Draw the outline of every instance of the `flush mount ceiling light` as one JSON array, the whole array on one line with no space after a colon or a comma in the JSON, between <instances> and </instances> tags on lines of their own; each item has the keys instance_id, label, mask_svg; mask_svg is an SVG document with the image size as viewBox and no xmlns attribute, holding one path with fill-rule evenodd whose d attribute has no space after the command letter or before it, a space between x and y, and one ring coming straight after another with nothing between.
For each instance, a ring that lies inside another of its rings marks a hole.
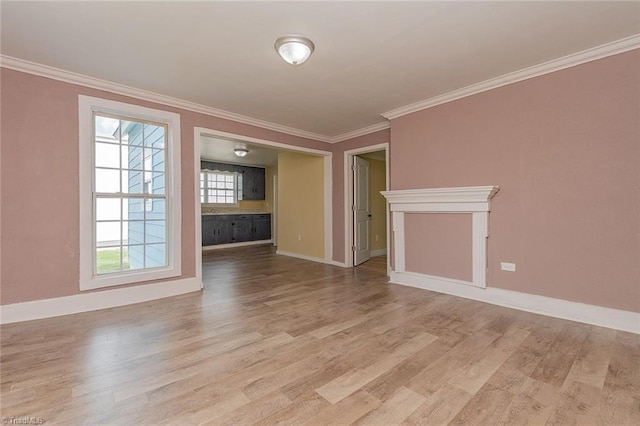
<instances>
[{"instance_id":1,"label":"flush mount ceiling light","mask_svg":"<svg viewBox=\"0 0 640 426\"><path fill-rule=\"evenodd\" d=\"M312 41L305 37L294 35L287 35L277 39L274 46L279 55L288 63L294 65L299 65L305 62L310 56L314 50L315 47Z\"/></svg>"},{"instance_id":2,"label":"flush mount ceiling light","mask_svg":"<svg viewBox=\"0 0 640 426\"><path fill-rule=\"evenodd\" d=\"M235 148L234 151L235 155L239 157L245 157L248 153L249 152L248 149L244 148Z\"/></svg>"}]
</instances>

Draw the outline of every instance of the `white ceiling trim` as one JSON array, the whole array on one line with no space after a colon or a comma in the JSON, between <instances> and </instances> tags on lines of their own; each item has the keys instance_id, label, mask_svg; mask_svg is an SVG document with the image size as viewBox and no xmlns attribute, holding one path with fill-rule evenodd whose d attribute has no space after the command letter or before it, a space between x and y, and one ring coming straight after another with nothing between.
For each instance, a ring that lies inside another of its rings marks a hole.
<instances>
[{"instance_id":1,"label":"white ceiling trim","mask_svg":"<svg viewBox=\"0 0 640 426\"><path fill-rule=\"evenodd\" d=\"M0 67L6 68L69 83L106 91L135 98L165 105L246 124L291 135L329 143L333 143L333 138L328 136L302 130L274 123L253 118L172 97L84 75L5 55L0 55Z\"/></svg>"},{"instance_id":2,"label":"white ceiling trim","mask_svg":"<svg viewBox=\"0 0 640 426\"><path fill-rule=\"evenodd\" d=\"M339 135L331 138L331 143L336 143L361 136L373 133L378 131L383 130L390 128L390 124L389 121L379 123Z\"/></svg>"},{"instance_id":3,"label":"white ceiling trim","mask_svg":"<svg viewBox=\"0 0 640 426\"><path fill-rule=\"evenodd\" d=\"M640 33L625 38L563 57L507 74L440 95L386 112L381 115L389 120L456 100L479 93L517 82L532 78L575 66L588 62L640 48Z\"/></svg>"}]
</instances>

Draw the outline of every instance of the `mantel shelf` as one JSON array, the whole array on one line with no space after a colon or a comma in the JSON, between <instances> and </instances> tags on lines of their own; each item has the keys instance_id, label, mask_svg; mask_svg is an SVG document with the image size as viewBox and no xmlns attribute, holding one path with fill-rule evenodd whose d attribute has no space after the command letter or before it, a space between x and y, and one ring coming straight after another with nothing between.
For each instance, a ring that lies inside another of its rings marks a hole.
<instances>
[{"instance_id":1,"label":"mantel shelf","mask_svg":"<svg viewBox=\"0 0 640 426\"><path fill-rule=\"evenodd\" d=\"M465 212L484 211L489 211L489 201L499 190L499 186L476 186L474 187L432 188L426 189L416 189L385 191L381 193L388 200L392 207L392 211L403 211L403 205L409 204L418 205L427 205L421 207L423 212L434 211L432 212L451 211ZM432 205L444 203L448 205L436 207ZM406 211L416 211L414 207Z\"/></svg>"}]
</instances>

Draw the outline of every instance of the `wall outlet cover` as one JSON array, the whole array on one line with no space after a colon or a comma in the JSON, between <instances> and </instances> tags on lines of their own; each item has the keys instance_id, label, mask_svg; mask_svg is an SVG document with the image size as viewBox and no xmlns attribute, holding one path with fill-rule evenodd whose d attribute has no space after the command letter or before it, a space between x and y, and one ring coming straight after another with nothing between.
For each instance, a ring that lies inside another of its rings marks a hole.
<instances>
[{"instance_id":1,"label":"wall outlet cover","mask_svg":"<svg viewBox=\"0 0 640 426\"><path fill-rule=\"evenodd\" d=\"M505 262L501 262L501 270L506 271L515 272L516 270L516 264L514 263Z\"/></svg>"}]
</instances>

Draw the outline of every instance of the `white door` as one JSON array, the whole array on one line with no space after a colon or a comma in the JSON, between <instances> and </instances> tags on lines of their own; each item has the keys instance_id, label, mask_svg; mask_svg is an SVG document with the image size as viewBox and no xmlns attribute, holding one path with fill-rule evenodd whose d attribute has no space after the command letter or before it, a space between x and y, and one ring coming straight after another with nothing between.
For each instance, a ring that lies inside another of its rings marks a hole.
<instances>
[{"instance_id":1,"label":"white door","mask_svg":"<svg viewBox=\"0 0 640 426\"><path fill-rule=\"evenodd\" d=\"M354 266L362 263L370 259L370 211L369 188L369 162L359 157L354 156L353 171L354 193Z\"/></svg>"}]
</instances>

